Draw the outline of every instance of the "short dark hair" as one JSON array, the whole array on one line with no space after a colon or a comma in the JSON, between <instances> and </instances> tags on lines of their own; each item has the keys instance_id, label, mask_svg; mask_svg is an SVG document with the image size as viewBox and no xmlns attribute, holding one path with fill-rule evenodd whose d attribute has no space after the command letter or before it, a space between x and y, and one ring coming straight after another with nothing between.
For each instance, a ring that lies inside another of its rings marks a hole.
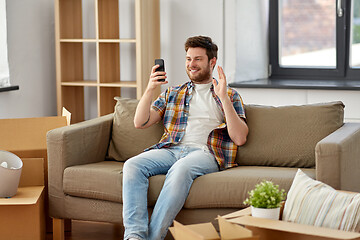
<instances>
[{"instance_id":1,"label":"short dark hair","mask_svg":"<svg viewBox=\"0 0 360 240\"><path fill-rule=\"evenodd\" d=\"M217 53L218 49L217 45L214 42L213 43L211 38L206 36L195 36L187 39L187 40L185 43L185 51L188 52L186 51L190 48L194 48L198 47L206 49L206 54L208 57L208 59L209 61L215 57L217 60Z\"/></svg>"}]
</instances>

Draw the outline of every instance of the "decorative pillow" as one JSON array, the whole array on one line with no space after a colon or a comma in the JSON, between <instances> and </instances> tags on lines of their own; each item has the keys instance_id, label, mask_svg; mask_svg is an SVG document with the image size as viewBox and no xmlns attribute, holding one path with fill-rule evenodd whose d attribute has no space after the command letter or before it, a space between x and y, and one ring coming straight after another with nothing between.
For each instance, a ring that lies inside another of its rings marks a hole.
<instances>
[{"instance_id":1,"label":"decorative pillow","mask_svg":"<svg viewBox=\"0 0 360 240\"><path fill-rule=\"evenodd\" d=\"M294 179L286 200L282 219L285 221L330 228L348 231L354 231L358 232L360 229L360 193L354 193L337 191L331 187L319 181L314 180L309 177L299 169Z\"/></svg>"},{"instance_id":2,"label":"decorative pillow","mask_svg":"<svg viewBox=\"0 0 360 240\"><path fill-rule=\"evenodd\" d=\"M341 101L316 104L310 104L298 106L284 106L278 107L254 105L245 105L245 109L249 131L248 138L246 144L240 147L237 156L237 164L242 165L274 166L283 167L312 168L315 166L315 145L322 139L343 125L344 110L344 106Z\"/></svg>"},{"instance_id":3,"label":"decorative pillow","mask_svg":"<svg viewBox=\"0 0 360 240\"><path fill-rule=\"evenodd\" d=\"M144 129L135 129L133 121L135 113L139 100L133 99L114 97L117 102L115 108L112 132L112 136L109 147L108 152L108 157L120 161L125 161L129 158L134 156L140 153L145 149L157 143L160 139L163 133L163 126L160 122L148 128Z\"/></svg>"}]
</instances>

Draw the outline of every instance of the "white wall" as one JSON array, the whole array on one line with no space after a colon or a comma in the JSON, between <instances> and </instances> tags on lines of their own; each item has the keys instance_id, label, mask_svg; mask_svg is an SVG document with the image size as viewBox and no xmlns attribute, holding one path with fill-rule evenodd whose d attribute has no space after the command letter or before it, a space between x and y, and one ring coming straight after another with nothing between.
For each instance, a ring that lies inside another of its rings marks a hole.
<instances>
[{"instance_id":1,"label":"white wall","mask_svg":"<svg viewBox=\"0 0 360 240\"><path fill-rule=\"evenodd\" d=\"M44 0L23 1L19 0L8 0L7 5L9 60L11 83L20 86L20 91L0 92L0 118L35 117L56 115L55 57L54 28L54 1ZM225 0L160 0L161 10L161 56L166 60L166 70L170 84L180 84L188 80L185 70L185 59L184 42L189 36L200 35L207 35L212 37L219 47L219 57L218 64L223 65L224 61L224 49L229 45L223 46L232 38L231 34L224 37L224 15L223 6ZM302 104L325 101L340 100L345 103L345 116L348 121L360 121L360 111L357 104L360 100L360 93L356 91L334 91L267 89L237 89L246 103L273 105ZM128 8L124 8L124 14L128 14Z\"/></svg>"},{"instance_id":2,"label":"white wall","mask_svg":"<svg viewBox=\"0 0 360 240\"><path fill-rule=\"evenodd\" d=\"M189 80L188 79L185 69L185 55L184 44L187 38L191 36L202 35L210 36L214 42L218 45L219 49L218 60L218 64L222 65L223 63L223 7L223 0L160 0L161 10L161 19L161 55L164 60L169 83L173 85L181 84Z\"/></svg>"},{"instance_id":3,"label":"white wall","mask_svg":"<svg viewBox=\"0 0 360 240\"><path fill-rule=\"evenodd\" d=\"M54 1L44 0L23 1L19 0L7 0L7 9L8 39L9 61L11 84L20 86L20 91L0 92L0 118L38 117L56 115L56 98L54 20ZM183 46L187 37L195 35L210 35L218 45L221 53L223 44L222 8L223 0L160 0L161 8L161 55L166 61L166 68L170 82L174 84L180 84L187 80L184 64L185 51ZM129 8L124 8L123 15L129 15ZM85 109L90 115L97 110ZM219 63L222 63L222 58L220 53Z\"/></svg>"}]
</instances>

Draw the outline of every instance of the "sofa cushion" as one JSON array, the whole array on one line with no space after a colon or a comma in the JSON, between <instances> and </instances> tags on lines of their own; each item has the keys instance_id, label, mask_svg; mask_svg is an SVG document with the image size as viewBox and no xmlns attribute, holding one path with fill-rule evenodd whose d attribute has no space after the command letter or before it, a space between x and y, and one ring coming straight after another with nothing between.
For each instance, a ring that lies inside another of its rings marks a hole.
<instances>
[{"instance_id":1,"label":"sofa cushion","mask_svg":"<svg viewBox=\"0 0 360 240\"><path fill-rule=\"evenodd\" d=\"M256 184L260 183L263 179L272 181L282 189L289 190L293 179L296 174L297 168L266 167L246 166L241 166L218 172L205 175L195 179L184 206L186 208L242 208L246 206L242 203L248 196L248 192L254 188ZM303 169L308 175L315 178L315 169Z\"/></svg>"},{"instance_id":2,"label":"sofa cushion","mask_svg":"<svg viewBox=\"0 0 360 240\"><path fill-rule=\"evenodd\" d=\"M140 153L145 149L157 143L160 139L163 133L163 126L161 122L150 127L145 129L135 129L133 121L137 105L139 100L134 99L122 98L116 97L117 102L114 113L112 135L108 151L108 156L113 159L120 161L124 161Z\"/></svg>"},{"instance_id":3,"label":"sofa cushion","mask_svg":"<svg viewBox=\"0 0 360 240\"><path fill-rule=\"evenodd\" d=\"M344 107L343 102L335 102L303 105L299 106L286 106L278 107L254 105L245 105L245 109L247 116L247 122L249 129L248 139L245 145L239 147L237 158L238 165L294 167L300 168L307 167L313 168L315 165L315 145L322 139L343 125Z\"/></svg>"},{"instance_id":4,"label":"sofa cushion","mask_svg":"<svg viewBox=\"0 0 360 240\"><path fill-rule=\"evenodd\" d=\"M263 167L246 166L228 169L224 171L208 174L195 179L185 203L184 207L189 209L204 208L240 208L244 207L243 202L247 196L248 192L258 183L263 179L272 180L282 188L288 190L296 173L297 169L293 168ZM123 163L115 161L105 161L103 162L73 166L65 169L64 174L64 192L70 196L118 202L122 204L122 171ZM148 203L150 207L154 206L161 190L165 179L165 175L158 175L149 178ZM315 173L315 169L303 169L308 175L314 177Z\"/></svg>"},{"instance_id":5,"label":"sofa cushion","mask_svg":"<svg viewBox=\"0 0 360 240\"><path fill-rule=\"evenodd\" d=\"M93 199L110 201L122 203L122 171L124 163L116 161L103 161L101 162L67 167L64 171L63 181L64 193L71 196ZM154 206L162 188L165 177L165 175L158 175L150 178L149 181L149 185L148 198L149 206Z\"/></svg>"},{"instance_id":6,"label":"sofa cushion","mask_svg":"<svg viewBox=\"0 0 360 240\"><path fill-rule=\"evenodd\" d=\"M122 202L122 177L121 172L123 168L123 162L111 161L102 161L102 162L80 165L76 165L71 167L67 167L64 171L63 180L63 187L64 193L73 196L81 197L85 198L105 200L117 202Z\"/></svg>"},{"instance_id":7,"label":"sofa cushion","mask_svg":"<svg viewBox=\"0 0 360 240\"><path fill-rule=\"evenodd\" d=\"M343 192L337 191L328 185L312 179L300 170L298 170L288 194L283 213L283 220L303 224L330 228L347 231L360 231L360 194L358 193Z\"/></svg>"}]
</instances>

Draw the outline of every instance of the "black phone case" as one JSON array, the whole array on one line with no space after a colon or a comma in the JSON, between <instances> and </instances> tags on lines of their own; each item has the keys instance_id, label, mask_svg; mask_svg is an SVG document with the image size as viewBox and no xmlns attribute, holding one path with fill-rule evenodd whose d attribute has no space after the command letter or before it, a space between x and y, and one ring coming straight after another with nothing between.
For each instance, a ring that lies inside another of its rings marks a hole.
<instances>
[{"instance_id":1,"label":"black phone case","mask_svg":"<svg viewBox=\"0 0 360 240\"><path fill-rule=\"evenodd\" d=\"M162 59L155 59L155 65L159 65L159 67L155 70L158 71L164 72L165 70L164 60ZM157 80L160 81L165 81L165 79L160 79L162 80Z\"/></svg>"}]
</instances>

